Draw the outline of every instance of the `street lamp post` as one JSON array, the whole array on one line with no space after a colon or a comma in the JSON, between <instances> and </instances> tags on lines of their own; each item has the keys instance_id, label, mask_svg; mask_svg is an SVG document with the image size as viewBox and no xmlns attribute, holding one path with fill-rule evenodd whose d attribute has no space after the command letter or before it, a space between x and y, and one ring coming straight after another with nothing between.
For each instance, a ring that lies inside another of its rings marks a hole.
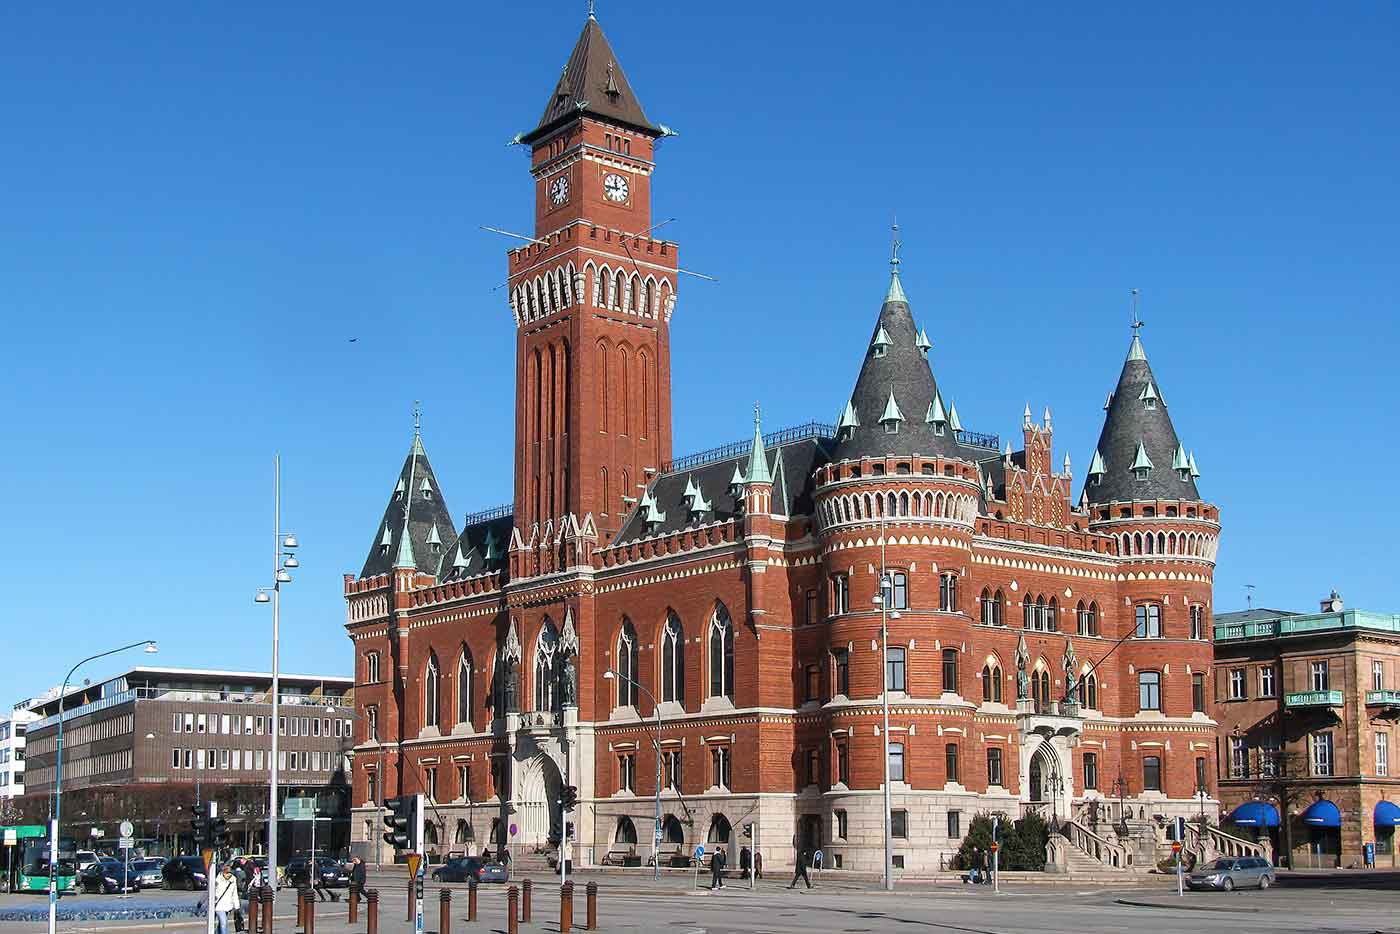
<instances>
[{"instance_id":1,"label":"street lamp post","mask_svg":"<svg viewBox=\"0 0 1400 934\"><path fill-rule=\"evenodd\" d=\"M279 713L280 691L279 668L280 646L280 585L292 581L289 570L300 566L294 553L299 544L294 534L288 533L284 536L280 526L280 455L274 455L274 582L271 587L258 589L254 602L265 604L271 602L272 608L272 695L270 776L268 836L269 885L275 896L277 888L277 865L279 774L278 762L279 748Z\"/></svg>"},{"instance_id":2,"label":"street lamp post","mask_svg":"<svg viewBox=\"0 0 1400 934\"><path fill-rule=\"evenodd\" d=\"M349 713L351 717L365 723L367 730L367 739L372 739L374 743L376 752L379 757L379 769L376 783L379 793L377 801L374 795L370 796L371 802L377 806L379 816L383 815L383 801L386 795L384 770L385 766L385 748L377 733L377 728L373 731L373 735L369 735L369 720L356 711L345 707L342 712ZM376 849L376 865L382 864L382 834L375 833ZM329 712L335 712L336 708L328 704L325 709ZM353 775L351 785L353 798Z\"/></svg>"},{"instance_id":3,"label":"street lamp post","mask_svg":"<svg viewBox=\"0 0 1400 934\"><path fill-rule=\"evenodd\" d=\"M660 740L661 720L660 706L653 694L634 678L626 678L611 667L604 672L603 677L607 680L625 680L638 688L652 702L655 713L655 734L653 739L655 751L656 770L655 791L655 815L652 833L654 874L654 880L660 880L659 848L659 835L661 828L661 756Z\"/></svg>"},{"instance_id":4,"label":"street lamp post","mask_svg":"<svg viewBox=\"0 0 1400 934\"><path fill-rule=\"evenodd\" d=\"M64 706L68 684L77 669L88 662L143 646L145 654L156 654L157 648L155 640L143 640L84 658L72 667L65 677L58 698L58 713L54 793L51 799L49 868L49 897L48 930L50 934L56 932L56 913L58 893L57 871L59 852L59 830L61 818Z\"/></svg>"},{"instance_id":5,"label":"street lamp post","mask_svg":"<svg viewBox=\"0 0 1400 934\"><path fill-rule=\"evenodd\" d=\"M888 619L892 617L898 619L900 614L896 611L891 612L892 592L892 582L887 572L885 557L885 519L882 511L880 523L881 564L880 591L871 601L880 607L881 618L883 750L884 856L883 881L885 890L892 891L894 887L893 866L892 800L889 747L889 669L888 644Z\"/></svg>"}]
</instances>

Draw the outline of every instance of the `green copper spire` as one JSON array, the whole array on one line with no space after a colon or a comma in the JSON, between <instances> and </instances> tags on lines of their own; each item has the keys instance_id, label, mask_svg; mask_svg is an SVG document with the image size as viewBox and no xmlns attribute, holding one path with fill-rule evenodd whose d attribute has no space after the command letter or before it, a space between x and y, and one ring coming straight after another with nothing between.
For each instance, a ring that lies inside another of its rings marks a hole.
<instances>
[{"instance_id":1,"label":"green copper spire","mask_svg":"<svg viewBox=\"0 0 1400 934\"><path fill-rule=\"evenodd\" d=\"M1190 471L1190 464L1188 456L1184 446L1179 443L1174 454L1172 468L1179 471Z\"/></svg>"},{"instance_id":2,"label":"green copper spire","mask_svg":"<svg viewBox=\"0 0 1400 934\"><path fill-rule=\"evenodd\" d=\"M926 416L926 422L937 425L947 423L948 419L941 400L936 394L929 406Z\"/></svg>"},{"instance_id":3,"label":"green copper spire","mask_svg":"<svg viewBox=\"0 0 1400 934\"><path fill-rule=\"evenodd\" d=\"M1139 440L1136 450L1135 457L1130 469L1134 471L1145 470L1151 470L1154 465L1149 456L1143 442Z\"/></svg>"},{"instance_id":4,"label":"green copper spire","mask_svg":"<svg viewBox=\"0 0 1400 934\"><path fill-rule=\"evenodd\" d=\"M847 404L838 420L837 427L838 431L842 429L859 427L860 421L853 404L853 400L848 400Z\"/></svg>"},{"instance_id":5,"label":"green copper spire","mask_svg":"<svg viewBox=\"0 0 1400 934\"><path fill-rule=\"evenodd\" d=\"M745 479L747 483L772 483L772 477L768 464L761 431L760 410L759 404L755 402L754 411L754 436L751 448L747 474Z\"/></svg>"},{"instance_id":6,"label":"green copper spire","mask_svg":"<svg viewBox=\"0 0 1400 934\"><path fill-rule=\"evenodd\" d=\"M904 417L896 401L891 387L888 395L886 405L882 414L879 420L882 423L903 421Z\"/></svg>"},{"instance_id":7,"label":"green copper spire","mask_svg":"<svg viewBox=\"0 0 1400 934\"><path fill-rule=\"evenodd\" d=\"M1106 471L1104 460L1098 448L1096 448L1092 457L1088 472L1088 476L1104 476Z\"/></svg>"},{"instance_id":8,"label":"green copper spire","mask_svg":"<svg viewBox=\"0 0 1400 934\"><path fill-rule=\"evenodd\" d=\"M928 337L925 329L921 328L916 339L916 346L926 358L932 346L932 344Z\"/></svg>"},{"instance_id":9,"label":"green copper spire","mask_svg":"<svg viewBox=\"0 0 1400 934\"><path fill-rule=\"evenodd\" d=\"M1150 407L1156 403L1159 399L1153 381L1149 380L1140 394L1138 398Z\"/></svg>"},{"instance_id":10,"label":"green copper spire","mask_svg":"<svg viewBox=\"0 0 1400 934\"><path fill-rule=\"evenodd\" d=\"M898 238L898 226L897 221L892 224L892 250L890 262L891 268L891 280L885 300L886 303L896 302L908 304L908 300L903 290L899 275L899 253L902 243Z\"/></svg>"},{"instance_id":11,"label":"green copper spire","mask_svg":"<svg viewBox=\"0 0 1400 934\"><path fill-rule=\"evenodd\" d=\"M959 432L963 430L957 411L955 402L951 402L949 410L948 421L949 428L955 432Z\"/></svg>"},{"instance_id":12,"label":"green copper spire","mask_svg":"<svg viewBox=\"0 0 1400 934\"><path fill-rule=\"evenodd\" d=\"M1146 357L1143 346L1137 333L1135 332L1132 339L1126 361L1146 361Z\"/></svg>"},{"instance_id":13,"label":"green copper spire","mask_svg":"<svg viewBox=\"0 0 1400 934\"><path fill-rule=\"evenodd\" d=\"M405 568L410 569L416 569L416 562L407 522L400 538L396 561L394 565L395 569Z\"/></svg>"}]
</instances>

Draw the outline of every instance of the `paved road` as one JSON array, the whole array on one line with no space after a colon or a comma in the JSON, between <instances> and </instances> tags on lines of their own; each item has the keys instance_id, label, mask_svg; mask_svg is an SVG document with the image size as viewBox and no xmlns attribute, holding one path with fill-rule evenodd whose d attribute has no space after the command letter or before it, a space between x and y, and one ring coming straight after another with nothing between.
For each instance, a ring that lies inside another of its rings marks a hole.
<instances>
[{"instance_id":1,"label":"paved road","mask_svg":"<svg viewBox=\"0 0 1400 934\"><path fill-rule=\"evenodd\" d=\"M679 934L885 934L1112 934L1148 930L1156 934L1400 934L1400 892L1369 888L1276 888L1267 892L1199 893L1179 899L1159 886L1143 889L1024 885L998 894L966 887L887 894L864 887L789 891L770 883L755 893L734 885L718 892L682 890L648 894L643 885L612 893L604 880L600 897L600 931L633 934L673 931ZM505 892L496 886L479 889L480 922L467 924L465 893L454 887L452 934L505 931ZM521 934L558 931L558 890L542 885L535 892L534 923L520 926ZM64 925L61 930L143 934L162 930L198 934L198 925L153 922L140 925ZM345 921L345 904L318 905L316 934L364 934L364 914L354 930ZM381 934L409 934L402 897L387 901L380 917ZM430 886L425 904L425 931L438 932L437 886ZM3 934L42 931L42 924L0 924ZM584 899L580 888L575 903L575 930L583 929ZM292 934L291 918L279 918L276 934Z\"/></svg>"}]
</instances>

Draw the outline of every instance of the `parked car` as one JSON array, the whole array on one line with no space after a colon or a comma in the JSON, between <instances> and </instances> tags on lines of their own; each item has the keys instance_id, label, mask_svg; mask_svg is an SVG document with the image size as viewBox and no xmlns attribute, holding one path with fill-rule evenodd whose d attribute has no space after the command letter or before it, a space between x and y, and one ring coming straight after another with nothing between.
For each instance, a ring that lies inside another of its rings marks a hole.
<instances>
[{"instance_id":1,"label":"parked car","mask_svg":"<svg viewBox=\"0 0 1400 934\"><path fill-rule=\"evenodd\" d=\"M79 874L99 861L100 857L95 851L80 851L75 851L72 861L74 866Z\"/></svg>"},{"instance_id":2,"label":"parked car","mask_svg":"<svg viewBox=\"0 0 1400 934\"><path fill-rule=\"evenodd\" d=\"M130 865L132 873L136 875L143 888L163 886L163 875L162 871L165 861L157 858L143 858L132 861Z\"/></svg>"},{"instance_id":3,"label":"parked car","mask_svg":"<svg viewBox=\"0 0 1400 934\"><path fill-rule=\"evenodd\" d=\"M1246 857L1238 858L1222 857L1194 870L1186 880L1186 884L1193 889L1212 889L1228 891L1243 887L1254 887L1266 889L1277 881L1275 870L1268 860L1260 857Z\"/></svg>"},{"instance_id":4,"label":"parked car","mask_svg":"<svg viewBox=\"0 0 1400 934\"><path fill-rule=\"evenodd\" d=\"M94 894L118 894L128 892L139 892L141 887L140 878L120 861L112 859L101 859L89 866L79 874L79 886L83 892Z\"/></svg>"},{"instance_id":5,"label":"parked car","mask_svg":"<svg viewBox=\"0 0 1400 934\"><path fill-rule=\"evenodd\" d=\"M316 871L322 885L333 888L348 887L350 879L349 871L338 861L330 857L318 856L315 860ZM286 876L288 884L296 886L314 885L316 883L311 879L312 865L311 857L300 855L289 861L286 868Z\"/></svg>"},{"instance_id":6,"label":"parked car","mask_svg":"<svg viewBox=\"0 0 1400 934\"><path fill-rule=\"evenodd\" d=\"M474 878L480 883L504 883L509 881L509 872L507 867L499 863L489 862L479 857L457 857L449 860L432 872L432 881L447 882L466 882Z\"/></svg>"},{"instance_id":7,"label":"parked car","mask_svg":"<svg viewBox=\"0 0 1400 934\"><path fill-rule=\"evenodd\" d=\"M166 861L162 868L163 885L167 889L183 889L192 891L207 888L207 880L203 860L197 856L179 856Z\"/></svg>"}]
</instances>

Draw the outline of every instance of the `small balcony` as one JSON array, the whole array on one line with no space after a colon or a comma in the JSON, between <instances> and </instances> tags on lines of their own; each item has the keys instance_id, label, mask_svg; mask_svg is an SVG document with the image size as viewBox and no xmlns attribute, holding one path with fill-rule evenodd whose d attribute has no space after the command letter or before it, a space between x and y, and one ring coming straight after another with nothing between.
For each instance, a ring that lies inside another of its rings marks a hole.
<instances>
[{"instance_id":1,"label":"small balcony","mask_svg":"<svg viewBox=\"0 0 1400 934\"><path fill-rule=\"evenodd\" d=\"M1299 708L1327 708L1343 706L1343 692L1339 690L1326 690L1322 691L1314 691L1290 693L1285 695L1284 703L1286 708L1290 709Z\"/></svg>"},{"instance_id":2,"label":"small balcony","mask_svg":"<svg viewBox=\"0 0 1400 934\"><path fill-rule=\"evenodd\" d=\"M1400 708L1400 690L1374 690L1366 693L1366 706L1378 706L1388 708Z\"/></svg>"}]
</instances>

